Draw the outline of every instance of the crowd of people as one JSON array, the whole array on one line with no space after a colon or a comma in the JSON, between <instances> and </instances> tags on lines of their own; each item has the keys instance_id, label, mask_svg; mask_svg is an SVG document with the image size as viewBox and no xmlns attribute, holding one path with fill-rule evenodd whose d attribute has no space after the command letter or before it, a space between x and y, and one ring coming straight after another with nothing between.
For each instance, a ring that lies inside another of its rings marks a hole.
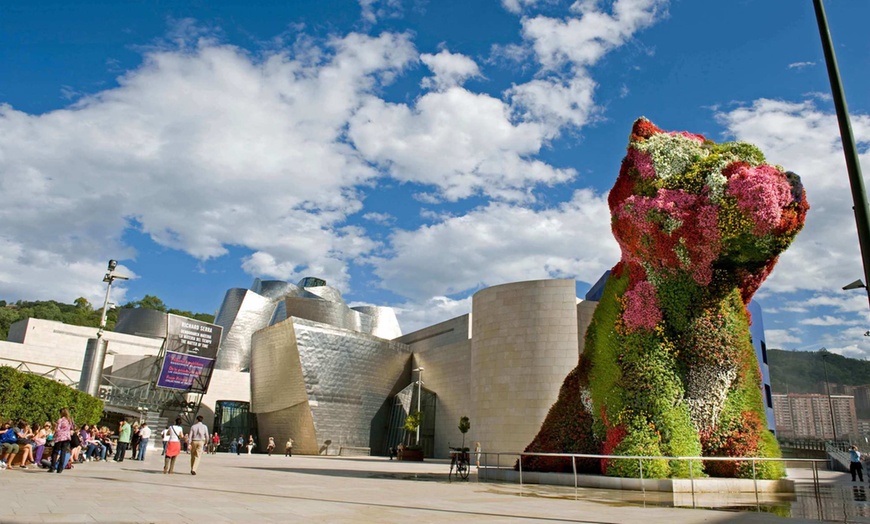
<instances>
[{"instance_id":1,"label":"crowd of people","mask_svg":"<svg viewBox=\"0 0 870 524\"><path fill-rule=\"evenodd\" d=\"M144 461L149 444L154 434L146 422L122 420L116 429L88 424L77 425L67 409L61 409L57 421L34 422L6 420L0 430L0 470L20 468L43 468L50 472L60 473L77 465L97 461L107 461L123 462L127 454L133 460ZM197 422L185 433L180 418L159 432L163 441L164 473L174 473L176 459L181 452L191 453L191 474L195 476L201 454L217 452L221 439L217 432L210 436L201 416L197 416ZM246 439L242 436L230 440L230 452L240 454L245 448L250 455L257 444L252 434ZM285 447L285 455L292 456L293 439L289 437ZM269 437L269 443L265 451L270 455L276 446L273 437Z\"/></svg>"}]
</instances>

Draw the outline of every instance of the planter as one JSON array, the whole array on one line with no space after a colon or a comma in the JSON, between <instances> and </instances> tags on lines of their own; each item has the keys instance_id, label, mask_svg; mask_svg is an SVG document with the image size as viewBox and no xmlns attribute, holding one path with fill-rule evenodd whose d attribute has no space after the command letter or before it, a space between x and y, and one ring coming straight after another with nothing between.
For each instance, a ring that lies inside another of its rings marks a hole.
<instances>
[{"instance_id":1,"label":"planter","mask_svg":"<svg viewBox=\"0 0 870 524\"><path fill-rule=\"evenodd\" d=\"M424 459L423 450L410 450L406 449L401 452L398 458L404 461L418 461L422 462Z\"/></svg>"}]
</instances>

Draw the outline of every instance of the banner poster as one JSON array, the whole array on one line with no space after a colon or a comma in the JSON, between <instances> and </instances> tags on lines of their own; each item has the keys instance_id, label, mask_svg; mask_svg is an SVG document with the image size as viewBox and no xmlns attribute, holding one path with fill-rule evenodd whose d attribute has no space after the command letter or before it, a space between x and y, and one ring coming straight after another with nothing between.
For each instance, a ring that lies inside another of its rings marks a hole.
<instances>
[{"instance_id":1,"label":"banner poster","mask_svg":"<svg viewBox=\"0 0 870 524\"><path fill-rule=\"evenodd\" d=\"M158 387L180 390L190 390L198 382L207 384L215 360L176 352L166 351L162 367L157 383Z\"/></svg>"},{"instance_id":2,"label":"banner poster","mask_svg":"<svg viewBox=\"0 0 870 524\"><path fill-rule=\"evenodd\" d=\"M182 352L190 355L212 359L216 358L222 335L222 327L217 325L172 314L168 314L167 329L167 349Z\"/></svg>"}]
</instances>

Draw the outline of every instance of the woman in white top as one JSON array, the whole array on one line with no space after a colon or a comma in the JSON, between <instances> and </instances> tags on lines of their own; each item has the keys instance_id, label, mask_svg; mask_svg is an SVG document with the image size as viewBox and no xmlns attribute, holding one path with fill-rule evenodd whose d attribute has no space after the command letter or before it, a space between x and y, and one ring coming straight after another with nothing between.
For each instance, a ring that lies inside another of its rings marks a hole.
<instances>
[{"instance_id":1,"label":"woman in white top","mask_svg":"<svg viewBox=\"0 0 870 524\"><path fill-rule=\"evenodd\" d=\"M171 474L173 473L175 461L181 450L181 439L184 437L180 418L176 418L175 423L176 424L169 427L169 439L166 448L163 472L165 474Z\"/></svg>"}]
</instances>

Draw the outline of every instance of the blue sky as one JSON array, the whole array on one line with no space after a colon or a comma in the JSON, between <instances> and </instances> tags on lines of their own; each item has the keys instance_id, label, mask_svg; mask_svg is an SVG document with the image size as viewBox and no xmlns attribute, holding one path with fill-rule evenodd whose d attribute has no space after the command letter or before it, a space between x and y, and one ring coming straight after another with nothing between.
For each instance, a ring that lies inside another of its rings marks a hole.
<instances>
[{"instance_id":1,"label":"blue sky","mask_svg":"<svg viewBox=\"0 0 870 524\"><path fill-rule=\"evenodd\" d=\"M821 347L861 359L870 356L868 301L864 292L839 289L862 275L846 172L811 0L750 0L727 2L636 0L559 2L555 0L238 2L145 0L125 2L7 1L0 19L0 298L72 300L81 295L101 305L106 260L115 257L131 280L114 289L116 303L157 294L173 307L205 312L216 310L227 288L249 286L254 277L291 280L318 275L343 291L348 302L396 306L405 332L467 312L475 290L500 283L538 278L576 278L580 295L620 258L610 230L606 196L616 177L632 121L643 114L663 128L701 133L715 140L743 139L759 145L770 160L802 175L812 208L805 228L756 297L764 304L769 347L810 350ZM870 2L829 1L826 6L864 167L870 142L870 42L864 37Z\"/></svg>"}]
</instances>

